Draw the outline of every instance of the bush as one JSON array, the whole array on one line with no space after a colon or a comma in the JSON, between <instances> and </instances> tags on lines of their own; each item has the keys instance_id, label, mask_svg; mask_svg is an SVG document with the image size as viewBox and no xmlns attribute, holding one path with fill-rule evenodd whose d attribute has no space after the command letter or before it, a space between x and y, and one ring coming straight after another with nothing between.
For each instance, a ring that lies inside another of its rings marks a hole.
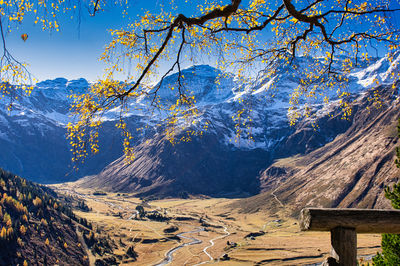
<instances>
[{"instance_id":1,"label":"bush","mask_svg":"<svg viewBox=\"0 0 400 266\"><path fill-rule=\"evenodd\" d=\"M378 253L376 257L373 258L373 265L400 265L400 234L383 234L381 243L382 247L382 254ZM400 209L400 183L394 185L392 189L388 188L385 189L385 197L391 200L392 207L396 209ZM396 150L397 154L397 158L395 162L397 167L400 168L400 150L399 146ZM399 118L398 132L400 138L400 120Z\"/></svg>"},{"instance_id":2,"label":"bush","mask_svg":"<svg viewBox=\"0 0 400 266\"><path fill-rule=\"evenodd\" d=\"M376 257L373 258L373 265L400 265L400 234L383 234L381 243L382 247L382 254L378 253ZM400 209L400 184L395 184L392 189L389 188L385 189L385 197L391 200L392 206L396 209Z\"/></svg>"},{"instance_id":3,"label":"bush","mask_svg":"<svg viewBox=\"0 0 400 266\"><path fill-rule=\"evenodd\" d=\"M376 257L373 258L373 265L400 265L400 235L396 234L383 234L382 237L382 254L378 253Z\"/></svg>"}]
</instances>

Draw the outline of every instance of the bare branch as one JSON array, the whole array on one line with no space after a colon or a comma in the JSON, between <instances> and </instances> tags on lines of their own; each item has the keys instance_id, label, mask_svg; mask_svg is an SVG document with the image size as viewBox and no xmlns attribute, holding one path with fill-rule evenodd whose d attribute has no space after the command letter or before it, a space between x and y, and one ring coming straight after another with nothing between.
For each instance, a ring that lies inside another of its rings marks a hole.
<instances>
[{"instance_id":1,"label":"bare branch","mask_svg":"<svg viewBox=\"0 0 400 266\"><path fill-rule=\"evenodd\" d=\"M213 19L223 17L228 17L237 10L241 0L232 0L232 4L228 5L221 9L217 8L206 14L198 18L188 18L182 14L179 14L174 20L170 26L165 28L165 30L169 29L168 30L167 34L162 44L152 58L148 63L142 72L140 76L134 85L127 91L121 96L124 97L137 88L150 69L162 53L166 47L171 38L173 33L176 28L182 28L184 22L187 26L198 25L202 25L207 21Z\"/></svg>"}]
</instances>

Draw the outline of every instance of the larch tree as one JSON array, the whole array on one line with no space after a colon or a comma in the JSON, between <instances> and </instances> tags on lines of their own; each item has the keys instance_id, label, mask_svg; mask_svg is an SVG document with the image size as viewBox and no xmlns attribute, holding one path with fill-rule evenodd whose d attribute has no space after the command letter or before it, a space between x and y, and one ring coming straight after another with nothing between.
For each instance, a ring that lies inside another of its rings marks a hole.
<instances>
[{"instance_id":1,"label":"larch tree","mask_svg":"<svg viewBox=\"0 0 400 266\"><path fill-rule=\"evenodd\" d=\"M181 0L155 13L144 12L139 18L122 29L111 30L112 40L106 47L100 59L108 64L104 78L92 85L87 93L75 96L73 110L78 120L68 125L70 140L76 161L82 160L90 151L98 152L98 133L104 114L114 108L119 108L121 114L116 126L122 130L125 156L129 160L134 158L131 142L132 137L124 120L124 114L129 112L129 103L144 97L151 99L149 107L166 112L168 116L166 134L173 142L175 126L181 121L187 121L189 126L195 117L199 115L195 99L185 85L185 78L182 74L183 66L199 63L202 58L214 62L216 66L244 78L249 75L276 80L277 70L288 67L299 77L298 85L291 94L289 117L292 124L301 117L310 115L311 107L307 105L307 99L317 97L329 102L326 91L335 89L340 99L345 118L351 114L346 86L351 71L362 61L368 61L375 50L385 51L391 61L399 45L399 27L394 18L400 14L400 3L395 0L354 1L350 0L277 0L273 1L259 0L206 0L194 7L199 2ZM73 3L64 0L42 1L7 0L0 2L2 20L22 21L26 12L34 12L44 28L58 28L57 21L52 19L57 13L73 10ZM3 42L4 54L1 63L2 93L13 94L15 90L6 84L23 84L29 75L23 65L18 64L7 51L5 42ZM160 99L159 91L166 76L176 72L176 85L166 88L175 91L176 101L168 103ZM100 15L104 5L111 5L104 0L86 1L92 15ZM299 68L295 63L299 57L313 58L313 64ZM123 83L114 78L124 71L129 73ZM191 5L191 13L179 12L184 5ZM298 105L304 98L306 103L302 112L298 112ZM147 85L158 79L157 86ZM28 92L32 87L18 87ZM129 61L129 66L123 63Z\"/></svg>"}]
</instances>

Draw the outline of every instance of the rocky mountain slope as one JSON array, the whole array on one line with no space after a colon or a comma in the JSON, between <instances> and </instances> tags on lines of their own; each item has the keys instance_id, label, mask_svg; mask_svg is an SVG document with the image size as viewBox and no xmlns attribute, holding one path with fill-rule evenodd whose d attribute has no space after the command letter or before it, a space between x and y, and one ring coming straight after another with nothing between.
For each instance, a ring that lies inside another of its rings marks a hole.
<instances>
[{"instance_id":1,"label":"rocky mountain slope","mask_svg":"<svg viewBox=\"0 0 400 266\"><path fill-rule=\"evenodd\" d=\"M103 127L100 142L103 148L103 153L89 156L85 164L79 165L79 172L74 171L71 162L70 147L66 138L66 124L75 120L70 115L70 105L72 100L68 97L74 93L79 93L87 89L89 85L87 81L83 79L70 81L61 78L38 83L34 89L31 96L23 98L20 102L14 103L11 113L7 110L8 98L0 99L0 146L2 151L0 155L0 167L37 182L44 183L50 183L70 181L86 175L98 173L105 166L122 155L122 147L120 134L112 121L106 122ZM139 127L144 125L135 116L128 121L130 127Z\"/></svg>"},{"instance_id":2,"label":"rocky mountain slope","mask_svg":"<svg viewBox=\"0 0 400 266\"><path fill-rule=\"evenodd\" d=\"M313 111L314 117L299 121L295 127L289 127L287 114L290 96L298 81L297 72L292 69L281 68L273 78L244 81L206 65L200 65L183 70L185 92L196 97L200 115L194 119L191 129L200 130L207 126L201 137L192 136L192 141L178 143L173 146L163 133L166 125L163 121L165 114L153 113L148 110L150 98L142 98L130 103L131 111L125 119L134 135L136 161L126 166L121 155L120 133L114 125L119 113L117 108L106 113L100 135L101 152L94 156L90 156L79 172L71 172L69 148L65 139L65 124L74 119L69 116L68 107L70 100L67 95L85 90L88 85L85 80L69 81L61 79L39 83L32 96L15 105L11 114L0 108L0 144L5 150L0 155L0 165L30 178L36 177L36 181L47 183L73 180L81 176L90 175L79 182L82 186L114 191L136 192L140 196L151 196L162 197L183 195L240 196L254 195L265 189L267 181L259 177L260 172L268 168L276 159L309 153L327 144L354 125L354 115L348 120L342 120L335 88L327 92L332 102L328 105L322 105L319 99L308 102ZM391 63L386 57L365 62L349 76L348 90L353 100L364 96L366 90L373 90L376 79L383 85L390 85L393 81L392 73L398 73L399 54ZM172 74L165 79L159 91L160 101L167 103L173 101L176 91L171 89L176 86L177 74ZM298 70L319 59L299 58L294 62ZM178 130L178 139L187 133ZM312 124L319 124L316 131Z\"/></svg>"},{"instance_id":3,"label":"rocky mountain slope","mask_svg":"<svg viewBox=\"0 0 400 266\"><path fill-rule=\"evenodd\" d=\"M267 162L271 160L269 153L262 149L248 150L233 150L219 142L218 135L207 135L201 138L195 138L189 142L182 142L173 146L162 134L158 134L150 140L137 146L135 152L136 160L128 166L122 157L107 166L100 174L86 177L76 182L79 186L119 192L136 192L138 196L151 197L179 197L190 194L200 195L202 194L214 196L249 196L259 192L259 183L256 177L260 169L264 168Z\"/></svg>"},{"instance_id":4,"label":"rocky mountain slope","mask_svg":"<svg viewBox=\"0 0 400 266\"><path fill-rule=\"evenodd\" d=\"M352 125L342 134L338 135L333 141L322 147L305 155L299 155L278 160L260 174L259 181L263 193L236 203L237 207L247 211L255 211L261 208L275 208L283 205L297 213L303 207L342 207L377 208L391 208L390 202L384 197L384 188L400 181L400 170L394 164L396 148L399 145L397 127L400 114L400 102L398 97L394 95L392 89L386 86L381 86L375 90L367 92L355 101L353 108L355 112ZM378 90L384 100L382 108L371 108L371 96Z\"/></svg>"},{"instance_id":5,"label":"rocky mountain slope","mask_svg":"<svg viewBox=\"0 0 400 266\"><path fill-rule=\"evenodd\" d=\"M138 196L166 197L193 194L204 194L214 196L244 196L272 190L278 188L290 195L301 186L305 186L304 173L299 173L299 179L292 179L295 170L276 167L268 168L276 159L289 157L298 154L318 154L306 161L301 161L300 166L306 166L316 162L323 154L331 154L336 146L336 140L342 138L348 140L348 145L356 140L354 134L359 133L367 139L376 140L367 129L369 121L375 117L391 110L390 121L396 120L395 113L398 109L395 100L388 73L397 72L397 63L390 64L386 59L377 60L373 65L358 70L352 74L350 86L356 103L353 108L353 115L347 120L342 117L340 108L335 101L327 107L314 105L315 118L300 121L295 127L289 127L285 114L287 110L288 92L293 87L294 81L285 76L286 72L280 73L282 80L276 85L279 92L275 98L269 97L268 91L262 92L268 81L263 81L251 88L243 89L239 92L232 89L232 96L227 96L219 103L204 107L202 119L206 118L212 123L210 128L201 139L194 137L190 143L183 142L172 146L161 132L145 142L140 144L135 149L136 160L130 165L126 165L122 157L112 163L97 175L87 177L77 182L82 187L99 188L110 191L136 192ZM232 114L244 106L235 101L239 96L246 101L254 103L252 107L254 117L252 126L254 142L244 138L235 139L233 129ZM371 82L378 78L382 85L382 93L386 95L385 105L381 109L374 110L374 101L368 100L376 90ZM338 204L343 201L345 196L360 177L348 175L347 181L339 180L344 186L337 185L337 191L343 191ZM316 189L323 186L318 181L323 173L316 173L311 179ZM385 148L392 150L396 142L396 137L392 136L391 142L378 151L383 152ZM346 160L350 155L336 152L337 156ZM362 154L354 154L351 160L360 160ZM361 206L363 195L353 203ZM281 184L285 179L288 180L286 191ZM306 195L295 200L301 203L306 199ZM276 179L267 174L268 170L276 174ZM305 192L310 198L314 198L314 193ZM331 190L327 190L328 196L333 198ZM319 130L314 130L313 123L319 126ZM366 205L371 203L371 199L365 199ZM294 200L288 196L287 202ZM370 178L362 172L365 179ZM229 136L235 141L230 142ZM330 108L329 112L323 108ZM390 161L386 155L386 162ZM325 166L320 169L329 169Z\"/></svg>"}]
</instances>

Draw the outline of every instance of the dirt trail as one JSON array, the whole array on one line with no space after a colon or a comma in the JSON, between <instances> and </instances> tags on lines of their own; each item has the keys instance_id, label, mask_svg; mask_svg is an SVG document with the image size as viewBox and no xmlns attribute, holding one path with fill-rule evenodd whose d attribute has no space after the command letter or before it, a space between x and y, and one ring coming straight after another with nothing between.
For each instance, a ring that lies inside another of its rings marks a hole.
<instances>
[{"instance_id":1,"label":"dirt trail","mask_svg":"<svg viewBox=\"0 0 400 266\"><path fill-rule=\"evenodd\" d=\"M76 223L75 227L76 233L81 244L83 248L86 252L88 256L90 266L94 266L95 265L95 261L96 259L93 255L90 250L87 246L85 242L81 232L78 230L78 226Z\"/></svg>"}]
</instances>

